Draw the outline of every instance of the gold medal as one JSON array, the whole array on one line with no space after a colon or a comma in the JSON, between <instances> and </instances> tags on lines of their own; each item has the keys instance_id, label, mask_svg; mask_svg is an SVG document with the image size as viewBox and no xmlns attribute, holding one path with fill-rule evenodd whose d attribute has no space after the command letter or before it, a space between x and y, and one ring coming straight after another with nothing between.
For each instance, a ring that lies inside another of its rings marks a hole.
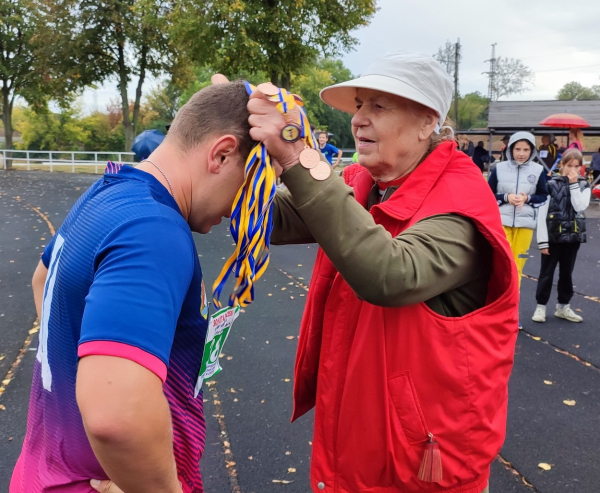
<instances>
[{"instance_id":1,"label":"gold medal","mask_svg":"<svg viewBox=\"0 0 600 493\"><path fill-rule=\"evenodd\" d=\"M263 94L270 97L275 96L279 94L279 88L273 84L269 82L265 83L259 84L259 85L255 88Z\"/></svg>"},{"instance_id":2,"label":"gold medal","mask_svg":"<svg viewBox=\"0 0 600 493\"><path fill-rule=\"evenodd\" d=\"M309 170L310 174L315 180L322 181L327 179L331 174L331 166L321 161L320 160L317 166Z\"/></svg>"},{"instance_id":3,"label":"gold medal","mask_svg":"<svg viewBox=\"0 0 600 493\"><path fill-rule=\"evenodd\" d=\"M304 168L308 169L312 169L318 166L320 161L320 157L319 152L315 150L307 147L300 154L299 159L300 163Z\"/></svg>"},{"instance_id":4,"label":"gold medal","mask_svg":"<svg viewBox=\"0 0 600 493\"><path fill-rule=\"evenodd\" d=\"M301 130L299 126L293 123L289 123L281 130L281 136L284 141L291 143L295 142L299 140L301 135Z\"/></svg>"}]
</instances>

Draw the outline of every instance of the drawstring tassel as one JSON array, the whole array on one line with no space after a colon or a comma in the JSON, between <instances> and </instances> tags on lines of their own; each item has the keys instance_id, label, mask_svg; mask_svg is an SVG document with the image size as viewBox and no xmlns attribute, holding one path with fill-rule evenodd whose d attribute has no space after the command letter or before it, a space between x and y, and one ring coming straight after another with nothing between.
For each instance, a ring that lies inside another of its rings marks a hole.
<instances>
[{"instance_id":1,"label":"drawstring tassel","mask_svg":"<svg viewBox=\"0 0 600 493\"><path fill-rule=\"evenodd\" d=\"M434 440L434 436L429 432L429 437L419 472L418 477L421 481L428 482L440 482L442 479L442 469L441 454L438 442Z\"/></svg>"}]
</instances>

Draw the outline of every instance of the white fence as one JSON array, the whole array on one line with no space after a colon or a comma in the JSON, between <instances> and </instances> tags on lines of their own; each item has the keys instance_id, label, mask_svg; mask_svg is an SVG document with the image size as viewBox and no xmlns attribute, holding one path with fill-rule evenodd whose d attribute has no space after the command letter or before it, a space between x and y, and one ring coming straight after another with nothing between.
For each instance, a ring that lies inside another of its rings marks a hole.
<instances>
[{"instance_id":1,"label":"white fence","mask_svg":"<svg viewBox=\"0 0 600 493\"><path fill-rule=\"evenodd\" d=\"M6 170L8 161L15 168L24 168L28 170L34 169L39 170L76 172L79 171L92 172L92 167L95 173L103 173L107 162L112 161L120 163L135 165L134 158L134 153L130 152L79 151L44 151L12 150L0 149L0 166Z\"/></svg>"}]
</instances>

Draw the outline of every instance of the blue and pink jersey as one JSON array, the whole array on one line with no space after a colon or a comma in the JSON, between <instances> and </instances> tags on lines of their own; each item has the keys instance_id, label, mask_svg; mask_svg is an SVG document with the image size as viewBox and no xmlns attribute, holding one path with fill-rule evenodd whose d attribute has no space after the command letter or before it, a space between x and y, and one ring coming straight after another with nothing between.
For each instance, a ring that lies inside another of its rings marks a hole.
<instances>
[{"instance_id":1,"label":"blue and pink jersey","mask_svg":"<svg viewBox=\"0 0 600 493\"><path fill-rule=\"evenodd\" d=\"M91 493L90 478L107 479L91 448L85 433L75 394L76 375L79 358L89 355L108 355L129 359L147 368L163 380L163 389L169 403L173 422L175 460L185 493L199 493L203 491L199 468L205 440L202 392L194 399L194 389L202 358L208 315L200 265L190 229L168 191L151 175L142 171L109 163L106 174L82 195L41 257L48 270L44 294L39 346L35 364L25 441L11 481L10 493L35 493L59 491L63 493Z\"/></svg>"}]
</instances>

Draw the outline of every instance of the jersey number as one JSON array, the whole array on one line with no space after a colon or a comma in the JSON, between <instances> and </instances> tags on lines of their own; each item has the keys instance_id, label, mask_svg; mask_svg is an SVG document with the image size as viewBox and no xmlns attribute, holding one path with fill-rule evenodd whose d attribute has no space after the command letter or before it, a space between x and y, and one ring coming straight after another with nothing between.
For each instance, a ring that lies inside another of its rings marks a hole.
<instances>
[{"instance_id":1,"label":"jersey number","mask_svg":"<svg viewBox=\"0 0 600 493\"><path fill-rule=\"evenodd\" d=\"M56 238L52 253L44 291L40 329L38 352L36 358L41 363L42 369L41 368L43 386L45 390L51 391L52 375L49 363L48 352L48 328L52 302L57 273L60 259L64 244L64 239L59 233Z\"/></svg>"}]
</instances>

